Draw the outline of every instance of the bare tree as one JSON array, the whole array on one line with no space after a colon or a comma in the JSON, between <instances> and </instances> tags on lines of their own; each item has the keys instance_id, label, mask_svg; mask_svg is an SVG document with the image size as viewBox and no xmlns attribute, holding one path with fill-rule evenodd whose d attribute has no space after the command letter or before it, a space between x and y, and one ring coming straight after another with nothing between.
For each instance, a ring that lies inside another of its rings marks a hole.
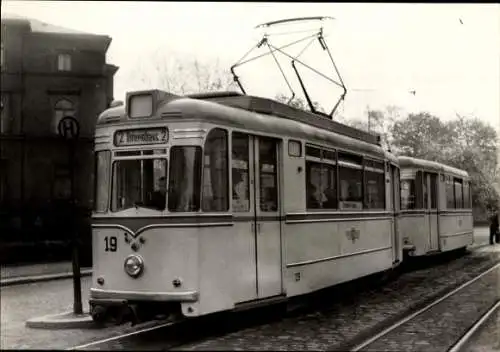
<instances>
[{"instance_id":1,"label":"bare tree","mask_svg":"<svg viewBox=\"0 0 500 352\"><path fill-rule=\"evenodd\" d=\"M275 100L281 103L287 104L295 108L303 110L310 111L310 107L308 105L305 100L299 97L295 97L291 102L290 99L286 94L280 93L275 96ZM325 113L325 111L321 105L318 102L314 101L312 103L317 112L318 111Z\"/></svg>"},{"instance_id":2,"label":"bare tree","mask_svg":"<svg viewBox=\"0 0 500 352\"><path fill-rule=\"evenodd\" d=\"M142 62L134 73L134 79L146 87L157 88L176 94L183 95L195 93L199 93L228 90L234 90L234 82L229 70L221 69L220 60L201 62L197 59L187 60L157 54L153 56L147 68Z\"/></svg>"}]
</instances>

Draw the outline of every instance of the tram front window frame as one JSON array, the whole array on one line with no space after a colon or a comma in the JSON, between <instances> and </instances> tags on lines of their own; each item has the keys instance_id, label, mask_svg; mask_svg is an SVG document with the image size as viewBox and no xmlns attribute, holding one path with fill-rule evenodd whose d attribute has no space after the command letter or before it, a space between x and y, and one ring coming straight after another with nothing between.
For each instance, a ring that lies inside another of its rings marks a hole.
<instances>
[{"instance_id":1,"label":"tram front window frame","mask_svg":"<svg viewBox=\"0 0 500 352\"><path fill-rule=\"evenodd\" d=\"M113 164L111 168L112 178L111 191L111 211L116 213L135 207L145 208L163 213L224 212L229 212L229 154L228 133L226 129L215 127L207 134L204 146L198 145L171 145L168 155L165 149L156 158L157 149L139 150L115 150ZM154 183L151 179L151 171L144 172L144 163L152 162L148 160L162 160L164 164L161 173L167 186L161 204L151 204L151 193L158 191L158 177L154 177ZM126 171L120 169L120 165L126 165L130 168L135 169L135 175L127 182L135 189L128 195L119 189L119 177L118 173Z\"/></svg>"},{"instance_id":2,"label":"tram front window frame","mask_svg":"<svg viewBox=\"0 0 500 352\"><path fill-rule=\"evenodd\" d=\"M95 191L95 199L94 208L95 212L102 213L107 211L109 202L109 186L110 178L109 178L111 163L111 151L107 150L95 151L95 183L94 187Z\"/></svg>"},{"instance_id":3,"label":"tram front window frame","mask_svg":"<svg viewBox=\"0 0 500 352\"><path fill-rule=\"evenodd\" d=\"M168 159L164 156L153 157L151 151L142 151L134 158L127 157L114 160L112 170L112 183L111 212L118 212L137 207L147 208L153 210L164 211L166 204L166 187L168 164Z\"/></svg>"},{"instance_id":4,"label":"tram front window frame","mask_svg":"<svg viewBox=\"0 0 500 352\"><path fill-rule=\"evenodd\" d=\"M170 151L170 163L168 189L168 210L171 212L196 212L200 210L201 197L202 161L203 155L201 146L173 146Z\"/></svg>"}]
</instances>

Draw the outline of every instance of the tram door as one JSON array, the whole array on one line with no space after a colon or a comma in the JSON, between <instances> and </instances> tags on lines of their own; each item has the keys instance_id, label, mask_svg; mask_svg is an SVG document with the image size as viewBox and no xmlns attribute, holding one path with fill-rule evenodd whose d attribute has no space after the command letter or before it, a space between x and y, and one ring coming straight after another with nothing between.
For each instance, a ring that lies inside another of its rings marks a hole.
<instances>
[{"instance_id":1,"label":"tram door","mask_svg":"<svg viewBox=\"0 0 500 352\"><path fill-rule=\"evenodd\" d=\"M393 262L400 261L400 238L398 224L400 209L400 180L399 169L392 164L390 169L391 187L392 210L394 215L394 221L393 230L394 234L393 237L394 241L393 248Z\"/></svg>"},{"instance_id":2,"label":"tram door","mask_svg":"<svg viewBox=\"0 0 500 352\"><path fill-rule=\"evenodd\" d=\"M245 254L239 259L242 266L246 266L245 291L239 296L244 300L276 296L282 293L281 246L281 235L279 189L279 149L280 145L278 140L270 138L253 136L246 134L234 132L232 141L233 215L238 223L238 234L242 239L238 245L246 247L244 251L238 251ZM236 219L243 215L242 222ZM245 199L244 203L240 203L239 199Z\"/></svg>"},{"instance_id":3,"label":"tram door","mask_svg":"<svg viewBox=\"0 0 500 352\"><path fill-rule=\"evenodd\" d=\"M427 178L429 193L429 208L429 232L430 236L429 241L430 244L429 249L432 250L439 250L438 225L438 208L437 210L438 189L437 185L438 179L438 175L434 173L429 173Z\"/></svg>"}]
</instances>

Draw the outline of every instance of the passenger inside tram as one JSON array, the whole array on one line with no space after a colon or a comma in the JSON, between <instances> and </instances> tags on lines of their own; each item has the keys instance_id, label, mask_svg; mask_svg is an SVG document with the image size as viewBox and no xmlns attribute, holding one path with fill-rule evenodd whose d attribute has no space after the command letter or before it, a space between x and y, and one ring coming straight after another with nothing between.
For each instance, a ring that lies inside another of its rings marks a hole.
<instances>
[{"instance_id":1,"label":"passenger inside tram","mask_svg":"<svg viewBox=\"0 0 500 352\"><path fill-rule=\"evenodd\" d=\"M151 205L161 210L165 209L166 199L166 188L167 190L166 181L166 177L163 176L159 178L158 190L154 191L151 196Z\"/></svg>"}]
</instances>

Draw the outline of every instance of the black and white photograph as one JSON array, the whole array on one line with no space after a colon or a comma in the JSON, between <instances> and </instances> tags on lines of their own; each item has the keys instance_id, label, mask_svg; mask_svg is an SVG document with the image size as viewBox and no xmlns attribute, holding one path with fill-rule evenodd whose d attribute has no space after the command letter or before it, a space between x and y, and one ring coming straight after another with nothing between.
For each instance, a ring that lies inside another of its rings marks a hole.
<instances>
[{"instance_id":1,"label":"black and white photograph","mask_svg":"<svg viewBox=\"0 0 500 352\"><path fill-rule=\"evenodd\" d=\"M183 350L500 352L500 3L227 2L2 0L1 13L0 230L0 350L75 350L154 351Z\"/></svg>"}]
</instances>

